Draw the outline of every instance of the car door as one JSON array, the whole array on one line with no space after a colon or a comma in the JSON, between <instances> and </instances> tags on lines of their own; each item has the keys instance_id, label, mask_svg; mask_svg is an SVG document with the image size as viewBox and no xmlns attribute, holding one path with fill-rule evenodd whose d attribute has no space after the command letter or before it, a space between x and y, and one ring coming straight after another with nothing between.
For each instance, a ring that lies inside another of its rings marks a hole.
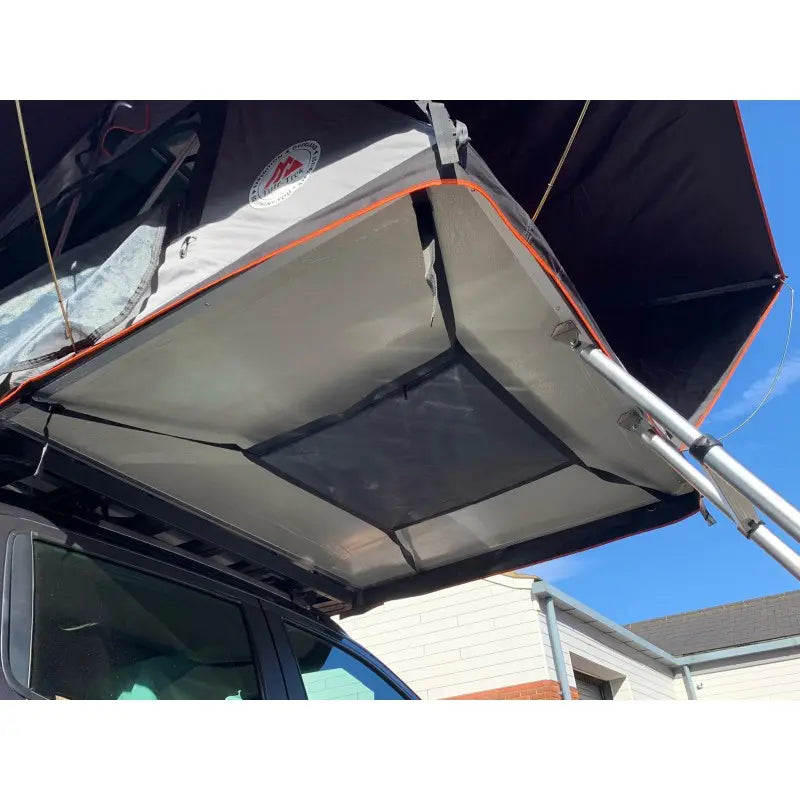
<instances>
[{"instance_id":1,"label":"car door","mask_svg":"<svg viewBox=\"0 0 800 800\"><path fill-rule=\"evenodd\" d=\"M286 699L285 684L269 627L256 598L224 583L108 542L62 530L30 519L14 518L0 516L0 546L5 546L0 662L6 685L6 696L41 699Z\"/></svg>"}]
</instances>

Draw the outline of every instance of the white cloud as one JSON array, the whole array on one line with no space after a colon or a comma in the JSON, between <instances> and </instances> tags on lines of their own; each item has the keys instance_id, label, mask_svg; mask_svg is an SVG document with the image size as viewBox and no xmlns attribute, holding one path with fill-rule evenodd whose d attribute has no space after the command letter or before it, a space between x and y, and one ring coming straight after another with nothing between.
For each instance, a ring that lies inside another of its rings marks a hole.
<instances>
[{"instance_id":1,"label":"white cloud","mask_svg":"<svg viewBox=\"0 0 800 800\"><path fill-rule=\"evenodd\" d=\"M766 393L776 373L777 366L774 366L762 377L753 382L742 394L738 400L714 413L713 420L720 422L725 422L742 420L756 408ZM800 353L796 353L786 360L781 374L771 395L770 400L787 392L792 386L800 381Z\"/></svg>"},{"instance_id":2,"label":"white cloud","mask_svg":"<svg viewBox=\"0 0 800 800\"><path fill-rule=\"evenodd\" d=\"M529 571L546 581L556 583L572 578L585 571L593 565L593 559L584 553L570 555L537 565L532 566Z\"/></svg>"}]
</instances>

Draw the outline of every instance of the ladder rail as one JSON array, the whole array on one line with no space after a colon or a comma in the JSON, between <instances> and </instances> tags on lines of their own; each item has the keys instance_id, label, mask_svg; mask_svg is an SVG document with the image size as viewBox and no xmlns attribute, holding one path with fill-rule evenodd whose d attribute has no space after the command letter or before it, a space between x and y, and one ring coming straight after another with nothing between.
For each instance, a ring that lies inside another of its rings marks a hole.
<instances>
[{"instance_id":1,"label":"ladder rail","mask_svg":"<svg viewBox=\"0 0 800 800\"><path fill-rule=\"evenodd\" d=\"M640 435L646 446L662 458L677 473L717 508L736 524L742 534L752 541L777 561L800 581L800 555L783 542L780 538L757 519L745 520L738 517L722 493L713 481L689 462L675 447L654 431L646 430Z\"/></svg>"},{"instance_id":2,"label":"ladder rail","mask_svg":"<svg viewBox=\"0 0 800 800\"><path fill-rule=\"evenodd\" d=\"M734 522L739 531L800 580L800 555L773 532L758 517L757 507L796 541L800 542L800 511L726 452L718 440L704 434L687 419L646 387L594 344L581 344L581 330L571 319L558 324L552 332L552 338L569 346L579 357L638 407L622 415L618 421L622 427L639 433L644 444L664 461L685 481ZM706 471L701 471L690 462L667 437L679 440ZM640 408L653 424L646 424Z\"/></svg>"},{"instance_id":3,"label":"ladder rail","mask_svg":"<svg viewBox=\"0 0 800 800\"><path fill-rule=\"evenodd\" d=\"M745 498L769 517L782 529L800 543L800 511L726 452L721 443L712 437L705 435L681 415L595 346L578 347L578 353L583 360L666 429L671 434L689 448L689 453L702 464L714 470Z\"/></svg>"}]
</instances>

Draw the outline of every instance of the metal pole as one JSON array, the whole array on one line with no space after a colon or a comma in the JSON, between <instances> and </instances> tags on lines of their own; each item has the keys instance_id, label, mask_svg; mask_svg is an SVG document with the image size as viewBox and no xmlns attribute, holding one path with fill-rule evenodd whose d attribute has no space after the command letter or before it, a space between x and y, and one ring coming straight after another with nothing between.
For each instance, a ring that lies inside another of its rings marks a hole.
<instances>
[{"instance_id":1,"label":"metal pole","mask_svg":"<svg viewBox=\"0 0 800 800\"><path fill-rule=\"evenodd\" d=\"M751 532L748 538L760 547L800 580L800 556L762 524Z\"/></svg>"},{"instance_id":2,"label":"metal pole","mask_svg":"<svg viewBox=\"0 0 800 800\"><path fill-rule=\"evenodd\" d=\"M687 420L606 355L597 346L584 347L579 351L581 358L624 394L639 405L686 445L691 446L702 434Z\"/></svg>"},{"instance_id":3,"label":"metal pole","mask_svg":"<svg viewBox=\"0 0 800 800\"><path fill-rule=\"evenodd\" d=\"M681 667L684 683L688 698L691 700L697 700L696 688L692 676L689 666L685 665Z\"/></svg>"},{"instance_id":4,"label":"metal pole","mask_svg":"<svg viewBox=\"0 0 800 800\"><path fill-rule=\"evenodd\" d=\"M712 480L695 467L670 444L660 436L650 431L644 431L641 436L645 444L665 461L682 477L735 523L744 535L760 547L800 581L800 555L790 548L762 523L753 519L754 528L742 530L742 521L738 519L728 503Z\"/></svg>"},{"instance_id":5,"label":"metal pole","mask_svg":"<svg viewBox=\"0 0 800 800\"><path fill-rule=\"evenodd\" d=\"M697 458L715 471L746 498L760 509L800 543L800 511L765 484L726 452L716 441L706 437L687 420L632 376L622 367L608 357L598 347L588 346L579 350L580 357L624 394L635 402L687 446L691 448L706 438L705 452Z\"/></svg>"},{"instance_id":6,"label":"metal pole","mask_svg":"<svg viewBox=\"0 0 800 800\"><path fill-rule=\"evenodd\" d=\"M199 143L198 134L193 134L177 154L172 163L162 178L153 190L139 212L140 215L150 210L166 188L172 178L178 170L182 167L195 145Z\"/></svg>"},{"instance_id":7,"label":"metal pole","mask_svg":"<svg viewBox=\"0 0 800 800\"><path fill-rule=\"evenodd\" d=\"M710 449L702 462L717 472L744 496L763 511L776 523L800 543L800 511L748 470L725 451L720 445Z\"/></svg>"},{"instance_id":8,"label":"metal pole","mask_svg":"<svg viewBox=\"0 0 800 800\"><path fill-rule=\"evenodd\" d=\"M736 523L737 521L726 500L712 480L694 466L672 445L662 437L649 430L642 433L641 437L645 444L665 461L675 471L699 492Z\"/></svg>"},{"instance_id":9,"label":"metal pole","mask_svg":"<svg viewBox=\"0 0 800 800\"><path fill-rule=\"evenodd\" d=\"M549 595L545 597L545 612L549 639L553 656L556 674L559 684L562 697L562 700L572 700L567 671L560 639L555 612L554 598Z\"/></svg>"}]
</instances>

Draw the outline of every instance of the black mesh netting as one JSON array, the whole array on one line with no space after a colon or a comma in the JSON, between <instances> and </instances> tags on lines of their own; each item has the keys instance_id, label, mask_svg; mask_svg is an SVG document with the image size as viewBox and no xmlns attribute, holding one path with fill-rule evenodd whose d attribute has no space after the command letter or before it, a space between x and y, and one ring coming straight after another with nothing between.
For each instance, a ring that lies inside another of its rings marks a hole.
<instances>
[{"instance_id":1,"label":"black mesh netting","mask_svg":"<svg viewBox=\"0 0 800 800\"><path fill-rule=\"evenodd\" d=\"M515 407L515 401L502 390L493 390L463 363L450 362L412 384L402 383L366 399L348 412L315 423L253 449L249 456L270 470L384 530L396 530L476 502L569 465L570 458L524 409Z\"/></svg>"}]
</instances>

